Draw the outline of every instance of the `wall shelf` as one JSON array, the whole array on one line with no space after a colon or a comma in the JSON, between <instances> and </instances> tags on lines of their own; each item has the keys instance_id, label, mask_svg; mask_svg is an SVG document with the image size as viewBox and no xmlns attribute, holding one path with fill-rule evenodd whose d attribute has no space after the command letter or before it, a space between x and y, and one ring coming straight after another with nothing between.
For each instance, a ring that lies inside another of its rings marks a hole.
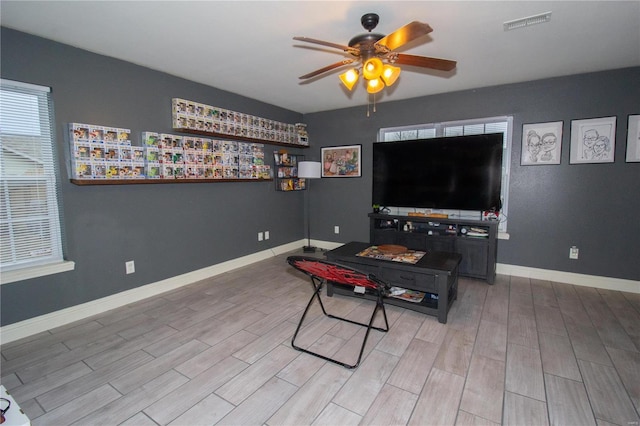
<instances>
[{"instance_id":1,"label":"wall shelf","mask_svg":"<svg viewBox=\"0 0 640 426\"><path fill-rule=\"evenodd\" d=\"M306 189L306 178L298 178L298 163L304 159L305 156L274 152L274 163L275 161L274 171L277 191L298 191Z\"/></svg>"},{"instance_id":2,"label":"wall shelf","mask_svg":"<svg viewBox=\"0 0 640 426\"><path fill-rule=\"evenodd\" d=\"M161 184L184 183L208 183L231 182L270 182L274 179L70 179L71 183L79 186L112 185L124 185L147 184Z\"/></svg>"},{"instance_id":3,"label":"wall shelf","mask_svg":"<svg viewBox=\"0 0 640 426\"><path fill-rule=\"evenodd\" d=\"M173 128L173 130L177 132L197 135L207 137L239 141L245 142L258 143L268 145L275 145L296 148L309 148L309 145L298 144L281 142L277 141L253 138L240 135L229 134L198 130L186 128Z\"/></svg>"}]
</instances>

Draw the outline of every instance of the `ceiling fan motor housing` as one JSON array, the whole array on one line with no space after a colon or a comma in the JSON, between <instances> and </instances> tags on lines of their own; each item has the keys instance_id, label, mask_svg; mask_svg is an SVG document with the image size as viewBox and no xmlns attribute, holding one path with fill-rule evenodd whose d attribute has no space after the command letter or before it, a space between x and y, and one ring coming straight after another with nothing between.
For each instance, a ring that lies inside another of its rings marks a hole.
<instances>
[{"instance_id":1,"label":"ceiling fan motor housing","mask_svg":"<svg viewBox=\"0 0 640 426\"><path fill-rule=\"evenodd\" d=\"M349 42L349 47L353 47L360 50L360 56L364 62L365 61L374 56L376 51L374 44L385 36L383 34L373 33L365 33L356 36L352 38Z\"/></svg>"},{"instance_id":2,"label":"ceiling fan motor housing","mask_svg":"<svg viewBox=\"0 0 640 426\"><path fill-rule=\"evenodd\" d=\"M367 13L361 17L361 25L369 32L367 33L361 34L354 37L350 40L348 46L360 49L360 57L363 62L366 61L375 55L375 49L374 44L386 35L371 32L377 25L379 22L379 15L372 13Z\"/></svg>"}]
</instances>

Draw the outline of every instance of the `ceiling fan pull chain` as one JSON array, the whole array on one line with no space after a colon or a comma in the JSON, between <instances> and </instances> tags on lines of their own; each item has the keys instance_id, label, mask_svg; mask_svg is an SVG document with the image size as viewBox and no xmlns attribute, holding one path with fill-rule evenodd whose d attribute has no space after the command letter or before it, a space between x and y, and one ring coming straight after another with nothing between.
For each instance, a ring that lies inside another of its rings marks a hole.
<instances>
[{"instance_id":1,"label":"ceiling fan pull chain","mask_svg":"<svg viewBox=\"0 0 640 426\"><path fill-rule=\"evenodd\" d=\"M372 103L371 101L371 97L373 97L373 113L376 113L376 99L375 94L370 94L368 95L367 106L367 117L370 117L370 107Z\"/></svg>"}]
</instances>

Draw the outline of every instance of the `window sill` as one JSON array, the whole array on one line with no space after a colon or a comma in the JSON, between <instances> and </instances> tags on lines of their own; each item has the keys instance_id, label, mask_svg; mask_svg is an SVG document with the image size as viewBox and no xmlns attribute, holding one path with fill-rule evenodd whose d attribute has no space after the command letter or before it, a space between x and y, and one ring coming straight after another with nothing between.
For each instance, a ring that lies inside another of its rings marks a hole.
<instances>
[{"instance_id":1,"label":"window sill","mask_svg":"<svg viewBox=\"0 0 640 426\"><path fill-rule=\"evenodd\" d=\"M0 277L0 285L49 275L74 270L75 266L75 262L71 261L63 261L58 263L27 268L3 272Z\"/></svg>"}]
</instances>

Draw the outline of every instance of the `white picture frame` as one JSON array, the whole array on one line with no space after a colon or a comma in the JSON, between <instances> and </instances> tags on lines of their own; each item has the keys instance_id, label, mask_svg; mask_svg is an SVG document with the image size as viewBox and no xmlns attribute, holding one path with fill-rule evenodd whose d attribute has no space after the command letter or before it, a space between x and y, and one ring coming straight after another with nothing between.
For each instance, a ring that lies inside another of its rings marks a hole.
<instances>
[{"instance_id":1,"label":"white picture frame","mask_svg":"<svg viewBox=\"0 0 640 426\"><path fill-rule=\"evenodd\" d=\"M522 134L521 165L556 165L561 163L561 152L563 125L563 121L529 124L524 124Z\"/></svg>"},{"instance_id":2,"label":"white picture frame","mask_svg":"<svg viewBox=\"0 0 640 426\"><path fill-rule=\"evenodd\" d=\"M640 162L640 115L628 115L627 139L626 162Z\"/></svg>"},{"instance_id":3,"label":"white picture frame","mask_svg":"<svg viewBox=\"0 0 640 426\"><path fill-rule=\"evenodd\" d=\"M571 141L570 164L591 163L611 163L615 161L616 116L606 117L571 121Z\"/></svg>"},{"instance_id":4,"label":"white picture frame","mask_svg":"<svg viewBox=\"0 0 640 426\"><path fill-rule=\"evenodd\" d=\"M347 145L343 146L321 147L322 165L322 178L334 178L357 177L361 177L362 153L362 145Z\"/></svg>"}]
</instances>

